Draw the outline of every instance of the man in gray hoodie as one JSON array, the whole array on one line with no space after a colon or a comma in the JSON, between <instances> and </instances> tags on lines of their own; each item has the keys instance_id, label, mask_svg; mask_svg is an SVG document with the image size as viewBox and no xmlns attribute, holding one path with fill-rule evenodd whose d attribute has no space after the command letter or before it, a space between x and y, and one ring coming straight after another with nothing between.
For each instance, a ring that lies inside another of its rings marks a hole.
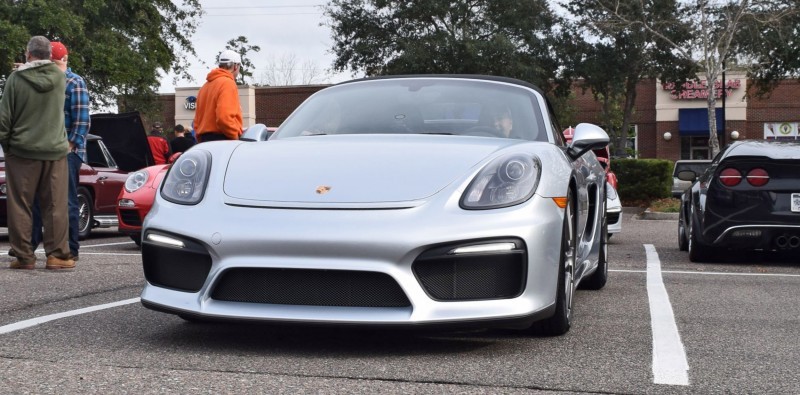
<instances>
[{"instance_id":1,"label":"man in gray hoodie","mask_svg":"<svg viewBox=\"0 0 800 395\"><path fill-rule=\"evenodd\" d=\"M68 244L68 178L66 157L69 149L64 121L65 75L51 60L51 45L49 40L42 36L34 36L27 42L26 63L18 67L7 79L0 103L0 143L5 153L8 194L7 201L9 238L12 250L16 252L17 258L9 265L13 269L34 269L37 260L31 245L32 207L35 197L40 201L45 232L43 241L47 258L46 269L71 269L76 266L70 255Z\"/></svg>"}]
</instances>

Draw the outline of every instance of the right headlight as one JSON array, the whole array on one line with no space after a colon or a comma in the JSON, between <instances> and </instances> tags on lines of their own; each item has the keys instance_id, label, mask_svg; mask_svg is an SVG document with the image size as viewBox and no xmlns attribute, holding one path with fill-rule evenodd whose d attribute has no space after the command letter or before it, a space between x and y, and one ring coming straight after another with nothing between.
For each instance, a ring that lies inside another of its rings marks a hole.
<instances>
[{"instance_id":1,"label":"right headlight","mask_svg":"<svg viewBox=\"0 0 800 395\"><path fill-rule=\"evenodd\" d=\"M528 200L535 192L541 173L541 166L538 158L530 155L520 154L511 154L496 158L484 167L471 182L461 199L461 207L465 209L491 209L512 206Z\"/></svg>"},{"instance_id":2,"label":"right headlight","mask_svg":"<svg viewBox=\"0 0 800 395\"><path fill-rule=\"evenodd\" d=\"M168 201L179 204L192 205L199 203L202 200L209 176L211 165L211 155L208 151L197 149L187 151L180 156L170 169L162 185L161 192L161 196Z\"/></svg>"}]
</instances>

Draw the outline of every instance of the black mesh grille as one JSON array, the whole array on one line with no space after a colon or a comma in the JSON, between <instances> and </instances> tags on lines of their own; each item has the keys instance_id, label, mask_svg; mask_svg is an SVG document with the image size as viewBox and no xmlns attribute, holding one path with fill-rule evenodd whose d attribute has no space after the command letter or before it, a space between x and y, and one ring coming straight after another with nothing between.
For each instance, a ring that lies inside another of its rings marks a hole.
<instances>
[{"instance_id":1,"label":"black mesh grille","mask_svg":"<svg viewBox=\"0 0 800 395\"><path fill-rule=\"evenodd\" d=\"M142 226L142 221L137 210L119 209L121 222L125 224L131 226Z\"/></svg>"},{"instance_id":2,"label":"black mesh grille","mask_svg":"<svg viewBox=\"0 0 800 395\"><path fill-rule=\"evenodd\" d=\"M212 298L218 300L255 303L320 306L377 307L403 307L410 306L410 302L396 281L387 274L374 272L335 270L263 268L236 268L224 272L217 282L212 293Z\"/></svg>"},{"instance_id":3,"label":"black mesh grille","mask_svg":"<svg viewBox=\"0 0 800 395\"><path fill-rule=\"evenodd\" d=\"M613 224L618 222L620 215L620 213L609 213L611 212L607 213L607 217L608 223Z\"/></svg>"},{"instance_id":4,"label":"black mesh grille","mask_svg":"<svg viewBox=\"0 0 800 395\"><path fill-rule=\"evenodd\" d=\"M185 244L185 248L178 248L168 247L148 241L145 236L142 243L142 255L143 267L146 280L154 285L182 291L197 292L202 288L211 269L212 261L210 256L203 246L190 240L182 239Z\"/></svg>"},{"instance_id":5,"label":"black mesh grille","mask_svg":"<svg viewBox=\"0 0 800 395\"><path fill-rule=\"evenodd\" d=\"M525 254L521 252L498 254L449 255L415 261L413 270L426 292L434 299L445 301L498 299L511 298L520 295L523 289L525 272L524 265Z\"/></svg>"}]
</instances>

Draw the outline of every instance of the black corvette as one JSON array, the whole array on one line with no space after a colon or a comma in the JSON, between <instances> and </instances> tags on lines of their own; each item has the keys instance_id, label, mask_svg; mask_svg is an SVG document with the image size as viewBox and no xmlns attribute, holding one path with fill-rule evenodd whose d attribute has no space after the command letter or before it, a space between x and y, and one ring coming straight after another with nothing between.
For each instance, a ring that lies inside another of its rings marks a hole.
<instances>
[{"instance_id":1,"label":"black corvette","mask_svg":"<svg viewBox=\"0 0 800 395\"><path fill-rule=\"evenodd\" d=\"M718 154L704 173L696 174L692 171L684 171L677 174L681 180L695 181L681 196L681 209L678 229L679 249L688 252L691 262L709 261L734 251L795 251L800 253L800 142L741 141L730 145Z\"/></svg>"}]
</instances>

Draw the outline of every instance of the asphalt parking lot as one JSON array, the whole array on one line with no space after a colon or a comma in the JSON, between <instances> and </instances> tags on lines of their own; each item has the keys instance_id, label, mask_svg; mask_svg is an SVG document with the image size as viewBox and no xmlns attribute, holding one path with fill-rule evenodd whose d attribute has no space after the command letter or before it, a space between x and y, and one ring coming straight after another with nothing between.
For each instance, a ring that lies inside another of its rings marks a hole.
<instances>
[{"instance_id":1,"label":"asphalt parking lot","mask_svg":"<svg viewBox=\"0 0 800 395\"><path fill-rule=\"evenodd\" d=\"M603 290L577 292L574 327L567 335L553 338L533 337L510 330L430 331L226 324L196 324L143 308L137 299L144 283L139 250L130 239L111 230L99 230L83 243L77 269L67 273L44 270L44 253L38 254L40 267L32 271L9 270L7 230L0 227L0 393L435 393L763 393L800 394L800 341L800 265L796 256L741 255L714 264L694 264L677 248L675 220L642 220L629 213L624 216L622 233L612 237L609 252L611 264L609 283Z\"/></svg>"}]
</instances>

